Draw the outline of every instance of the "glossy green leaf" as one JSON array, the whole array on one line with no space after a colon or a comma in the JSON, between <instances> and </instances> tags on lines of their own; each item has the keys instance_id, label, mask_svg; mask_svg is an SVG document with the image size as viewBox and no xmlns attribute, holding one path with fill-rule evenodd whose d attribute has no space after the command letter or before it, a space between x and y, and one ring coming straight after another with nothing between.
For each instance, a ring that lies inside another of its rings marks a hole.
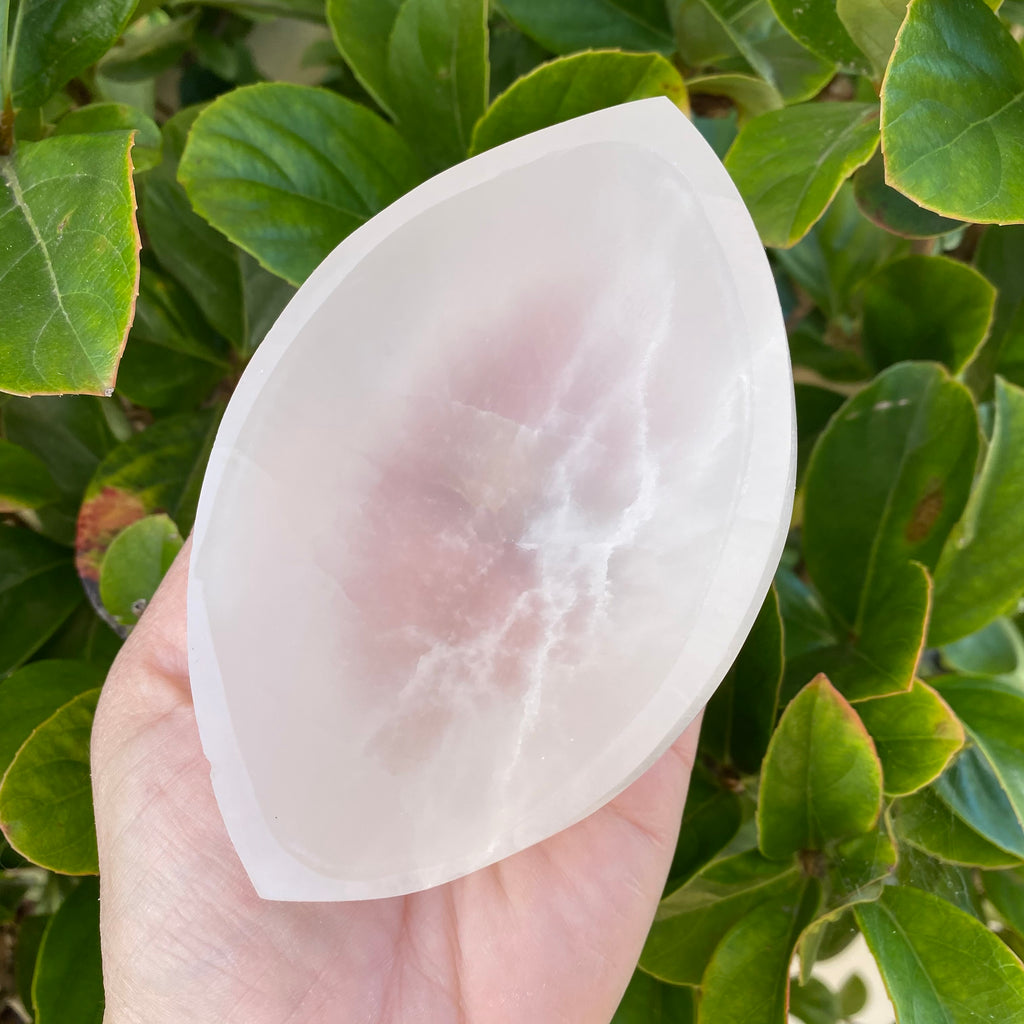
<instances>
[{"instance_id":1,"label":"glossy green leaf","mask_svg":"<svg viewBox=\"0 0 1024 1024\"><path fill-rule=\"evenodd\" d=\"M421 180L419 164L392 127L364 107L328 91L281 83L251 85L228 93L203 110L195 122L180 163L179 176L196 210L268 269L298 285L346 235Z\"/></svg>"},{"instance_id":2,"label":"glossy green leaf","mask_svg":"<svg viewBox=\"0 0 1024 1024\"><path fill-rule=\"evenodd\" d=\"M404 134L434 166L445 167L465 157L474 125L483 113L487 102L487 4L480 0L328 0L328 16L337 46L363 86L385 110L390 111Z\"/></svg>"},{"instance_id":3,"label":"glossy green leaf","mask_svg":"<svg viewBox=\"0 0 1024 1024\"><path fill-rule=\"evenodd\" d=\"M108 393L112 387L130 323L138 281L138 235L135 225L130 156L131 135L126 132L89 136L65 136L19 145L11 157L0 157L0 247L7 255L0 292L0 321L6 326L0 344L0 389L19 394Z\"/></svg>"},{"instance_id":4,"label":"glossy green leaf","mask_svg":"<svg viewBox=\"0 0 1024 1024\"><path fill-rule=\"evenodd\" d=\"M908 562L898 566L869 586L858 626L830 647L814 651L787 664L787 683L808 678L817 672L824 672L840 692L851 701L906 691L910 687L923 649L930 605L930 582L926 571L917 563ZM790 693L790 685L784 685L784 692Z\"/></svg>"},{"instance_id":5,"label":"glossy green leaf","mask_svg":"<svg viewBox=\"0 0 1024 1024\"><path fill-rule=\"evenodd\" d=\"M45 465L61 494L59 503L41 509L39 513L44 534L63 543L73 544L75 535L75 524L82 495L101 458L117 442L111 423L118 423L118 408L113 400L88 397L65 396L61 397L7 398L1 412L4 437L38 457Z\"/></svg>"},{"instance_id":6,"label":"glossy green leaf","mask_svg":"<svg viewBox=\"0 0 1024 1024\"><path fill-rule=\"evenodd\" d=\"M50 921L40 946L32 990L36 1024L97 1024L103 1019L104 997L99 935L99 889L97 880L84 879L67 898Z\"/></svg>"},{"instance_id":7,"label":"glossy green leaf","mask_svg":"<svg viewBox=\"0 0 1024 1024\"><path fill-rule=\"evenodd\" d=\"M994 843L1019 856L1024 856L1024 750L1019 739L1024 733L1024 690L1011 683L987 677L943 677L933 681L936 688L958 716L966 731L970 743L936 785L937 792L970 826Z\"/></svg>"},{"instance_id":8,"label":"glossy green leaf","mask_svg":"<svg viewBox=\"0 0 1024 1024\"><path fill-rule=\"evenodd\" d=\"M638 969L633 976L610 1024L692 1024L696 1019L695 994L692 988L667 984Z\"/></svg>"},{"instance_id":9,"label":"glossy green leaf","mask_svg":"<svg viewBox=\"0 0 1024 1024\"><path fill-rule=\"evenodd\" d=\"M802 850L817 849L831 841L869 831L879 818L882 796L882 772L871 739L851 706L823 675L806 686L785 710L769 746L762 770L757 817L760 850L767 858L784 859Z\"/></svg>"},{"instance_id":10,"label":"glossy green leaf","mask_svg":"<svg viewBox=\"0 0 1024 1024\"><path fill-rule=\"evenodd\" d=\"M493 103L474 129L470 152L475 154L531 132L586 113L632 100L665 95L682 108L687 108L687 92L680 74L669 61L657 54L633 54L616 51L591 51L557 59L542 65L517 81Z\"/></svg>"},{"instance_id":11,"label":"glossy green leaf","mask_svg":"<svg viewBox=\"0 0 1024 1024\"><path fill-rule=\"evenodd\" d=\"M775 726L783 671L783 646L782 623L776 591L772 587L733 665L706 708L702 728L702 747L720 762L732 764L741 772L754 773L758 771Z\"/></svg>"},{"instance_id":12,"label":"glossy green leaf","mask_svg":"<svg viewBox=\"0 0 1024 1024\"><path fill-rule=\"evenodd\" d=\"M198 10L173 18L158 8L134 22L120 40L105 56L99 66L100 72L107 78L124 81L139 81L158 75L174 67L187 50L198 22Z\"/></svg>"},{"instance_id":13,"label":"glossy green leaf","mask_svg":"<svg viewBox=\"0 0 1024 1024\"><path fill-rule=\"evenodd\" d=\"M779 600L780 612L783 620L784 648L785 659L788 661L813 650L829 646L836 641L827 615L816 593L793 572L785 569L778 569L775 578L775 589Z\"/></svg>"},{"instance_id":14,"label":"glossy green leaf","mask_svg":"<svg viewBox=\"0 0 1024 1024\"><path fill-rule=\"evenodd\" d=\"M724 162L752 214L764 244L785 248L793 245L803 237L824 212L846 178L871 157L878 145L877 110L871 103L807 103L764 114L745 123Z\"/></svg>"},{"instance_id":15,"label":"glossy green leaf","mask_svg":"<svg viewBox=\"0 0 1024 1024\"><path fill-rule=\"evenodd\" d=\"M800 959L800 981L805 984L809 982L813 968L817 963L829 960L846 950L859 934L851 908L844 907L832 911L813 922L805 930L798 944L797 952Z\"/></svg>"},{"instance_id":16,"label":"glossy green leaf","mask_svg":"<svg viewBox=\"0 0 1024 1024\"><path fill-rule=\"evenodd\" d=\"M882 267L865 285L862 340L866 352L877 370L895 363L910 359L942 361L953 373L959 373L971 359L984 341L992 321L996 295L995 290L981 274L965 263L940 256L911 255Z\"/></svg>"},{"instance_id":17,"label":"glossy green leaf","mask_svg":"<svg viewBox=\"0 0 1024 1024\"><path fill-rule=\"evenodd\" d=\"M9 441L0 440L0 512L35 509L60 499L60 492L44 463L36 456L27 450Z\"/></svg>"},{"instance_id":18,"label":"glossy green leaf","mask_svg":"<svg viewBox=\"0 0 1024 1024\"><path fill-rule=\"evenodd\" d=\"M868 57L875 72L880 76L887 67L898 33L906 14L907 0L836 0L835 11L851 40L864 55Z\"/></svg>"},{"instance_id":19,"label":"glossy green leaf","mask_svg":"<svg viewBox=\"0 0 1024 1024\"><path fill-rule=\"evenodd\" d=\"M886 820L882 818L878 827L867 833L837 843L828 856L825 879L829 907L834 910L878 897L883 883L888 882L898 863L898 854Z\"/></svg>"},{"instance_id":20,"label":"glossy green leaf","mask_svg":"<svg viewBox=\"0 0 1024 1024\"><path fill-rule=\"evenodd\" d=\"M716 73L697 76L686 80L686 88L692 95L704 95L725 97L733 101L742 118L751 118L782 107L785 102L776 87L762 78L752 75L736 73Z\"/></svg>"},{"instance_id":21,"label":"glossy green leaf","mask_svg":"<svg viewBox=\"0 0 1024 1024\"><path fill-rule=\"evenodd\" d=\"M134 624L152 597L184 542L174 523L167 515L160 514L146 517L128 526L113 539L104 556L101 566L99 584L100 597L107 610L121 623L127 625Z\"/></svg>"},{"instance_id":22,"label":"glossy green leaf","mask_svg":"<svg viewBox=\"0 0 1024 1024\"><path fill-rule=\"evenodd\" d=\"M1000 617L978 631L942 647L942 661L955 671L969 675L980 675L1024 679L1024 639L1012 621Z\"/></svg>"},{"instance_id":23,"label":"glossy green leaf","mask_svg":"<svg viewBox=\"0 0 1024 1024\"><path fill-rule=\"evenodd\" d=\"M972 1024L988 1020L1024 1022L1024 967L983 923L934 895L909 887L889 887L878 902L859 905L854 912L879 967L901 1024L934 1024L937 1020L954 1024Z\"/></svg>"},{"instance_id":24,"label":"glossy green leaf","mask_svg":"<svg viewBox=\"0 0 1024 1024\"><path fill-rule=\"evenodd\" d=\"M680 55L687 66L698 68L713 67L724 73L747 75L755 74L773 86L787 103L797 103L813 97L825 86L834 73L834 64L806 50L779 22L767 0L671 0L669 5Z\"/></svg>"},{"instance_id":25,"label":"glossy green leaf","mask_svg":"<svg viewBox=\"0 0 1024 1024\"><path fill-rule=\"evenodd\" d=\"M134 171L138 173L156 166L161 161L162 139L160 130L155 121L143 112L126 104L114 103L95 103L72 110L61 118L54 130L55 136L131 131L136 132L131 155Z\"/></svg>"},{"instance_id":26,"label":"glossy green leaf","mask_svg":"<svg viewBox=\"0 0 1024 1024\"><path fill-rule=\"evenodd\" d=\"M1024 499L1024 389L997 379L995 398L995 420L992 437L981 472L960 521L949 535L935 570L934 610L929 633L931 644L942 645L976 631L989 621L1012 608L1024 590L1024 531L1019 520Z\"/></svg>"},{"instance_id":27,"label":"glossy green leaf","mask_svg":"<svg viewBox=\"0 0 1024 1024\"><path fill-rule=\"evenodd\" d=\"M48 914L33 914L22 921L18 929L17 946L15 952L15 971L17 994L26 1007L32 1006L31 990L33 977L43 936L53 916Z\"/></svg>"},{"instance_id":28,"label":"glossy green leaf","mask_svg":"<svg viewBox=\"0 0 1024 1024\"><path fill-rule=\"evenodd\" d=\"M1020 935L1024 935L1024 877L1019 871L997 871L987 872L982 876L985 893L1005 922Z\"/></svg>"},{"instance_id":29,"label":"glossy green leaf","mask_svg":"<svg viewBox=\"0 0 1024 1024\"><path fill-rule=\"evenodd\" d=\"M860 73L867 73L871 70L864 54L851 37L838 14L835 0L771 0L772 6L782 24L807 48L847 70Z\"/></svg>"},{"instance_id":30,"label":"glossy green leaf","mask_svg":"<svg viewBox=\"0 0 1024 1024\"><path fill-rule=\"evenodd\" d=\"M118 391L134 403L152 409L185 409L198 405L231 370L228 346L208 325L189 295L175 280L145 266L142 271L136 314L119 372Z\"/></svg>"},{"instance_id":31,"label":"glossy green leaf","mask_svg":"<svg viewBox=\"0 0 1024 1024\"><path fill-rule=\"evenodd\" d=\"M673 891L722 851L738 832L743 821L744 811L739 795L725 786L707 767L698 762L692 774L678 839L665 890Z\"/></svg>"},{"instance_id":32,"label":"glossy green leaf","mask_svg":"<svg viewBox=\"0 0 1024 1024\"><path fill-rule=\"evenodd\" d=\"M992 348L991 369L1016 384L1024 387L1024 277L1018 270L1024 263L1024 226L989 227L982 237L975 254L975 266L996 286L998 293L994 321L986 349Z\"/></svg>"},{"instance_id":33,"label":"glossy green leaf","mask_svg":"<svg viewBox=\"0 0 1024 1024\"><path fill-rule=\"evenodd\" d=\"M1019 143L1024 131L1024 55L1017 41L983 0L912 0L882 88L882 133L887 182L926 208L946 216L979 223L1024 220L1024 150Z\"/></svg>"},{"instance_id":34,"label":"glossy green leaf","mask_svg":"<svg viewBox=\"0 0 1024 1024\"><path fill-rule=\"evenodd\" d=\"M699 1003L698 1024L749 1024L752 1020L785 1021L789 1003L789 965L799 934L813 916L820 901L820 886L814 879L805 879L799 891L766 902L753 909L733 926L717 946L702 978L702 995Z\"/></svg>"},{"instance_id":35,"label":"glossy green leaf","mask_svg":"<svg viewBox=\"0 0 1024 1024\"><path fill-rule=\"evenodd\" d=\"M640 968L656 977L674 984L698 985L715 947L733 925L757 906L775 897L791 897L799 894L803 881L795 864L767 861L756 851L749 851L712 862L681 887L662 900L640 959Z\"/></svg>"},{"instance_id":36,"label":"glossy green leaf","mask_svg":"<svg viewBox=\"0 0 1024 1024\"><path fill-rule=\"evenodd\" d=\"M105 53L126 28L138 0L21 0L15 17L10 47L13 66L13 91L15 105L21 107L40 106L67 81L87 69Z\"/></svg>"},{"instance_id":37,"label":"glossy green leaf","mask_svg":"<svg viewBox=\"0 0 1024 1024\"><path fill-rule=\"evenodd\" d=\"M90 484L80 511L76 544L76 563L79 574L94 600L98 601L98 582L103 556L115 536L128 525L152 513L165 511L176 523L182 535L186 535L191 527L203 475L219 417L215 409L164 418L113 450L99 466Z\"/></svg>"},{"instance_id":38,"label":"glossy green leaf","mask_svg":"<svg viewBox=\"0 0 1024 1024\"><path fill-rule=\"evenodd\" d=\"M140 204L141 217L151 249L165 270L179 281L192 296L211 325L238 349L245 347L248 331L239 252L225 237L194 212L185 190L177 180L178 165L190 129L199 113L199 108L191 107L177 113L165 123L163 159L159 166L146 176Z\"/></svg>"},{"instance_id":39,"label":"glossy green leaf","mask_svg":"<svg viewBox=\"0 0 1024 1024\"><path fill-rule=\"evenodd\" d=\"M0 784L0 826L11 845L34 863L65 874L95 874L98 870L90 775L89 742L99 689L92 689L74 698L35 728L16 754Z\"/></svg>"},{"instance_id":40,"label":"glossy green leaf","mask_svg":"<svg viewBox=\"0 0 1024 1024\"><path fill-rule=\"evenodd\" d=\"M81 589L76 581L68 549L53 543L26 529L0 525L0 677L22 664L54 633L82 601Z\"/></svg>"},{"instance_id":41,"label":"glossy green leaf","mask_svg":"<svg viewBox=\"0 0 1024 1024\"><path fill-rule=\"evenodd\" d=\"M958 720L946 702L930 687L916 679L911 689L906 692L862 701L856 705L856 711L873 738L882 767L885 793L891 796L911 793L933 781L944 769L952 757L963 746L964 732Z\"/></svg>"},{"instance_id":42,"label":"glossy green leaf","mask_svg":"<svg viewBox=\"0 0 1024 1024\"><path fill-rule=\"evenodd\" d=\"M918 206L915 202L886 183L883 155L879 152L853 175L854 193L859 207L871 221L888 231L907 238L931 238L945 234L962 226L962 222L945 217Z\"/></svg>"},{"instance_id":43,"label":"glossy green leaf","mask_svg":"<svg viewBox=\"0 0 1024 1024\"><path fill-rule=\"evenodd\" d=\"M655 51L670 56L674 46L665 3L660 0L502 0L501 8L523 32L554 53L565 54L580 50L614 47L632 51Z\"/></svg>"},{"instance_id":44,"label":"glossy green leaf","mask_svg":"<svg viewBox=\"0 0 1024 1024\"><path fill-rule=\"evenodd\" d=\"M894 884L917 889L931 893L968 914L983 920L985 914L975 879L975 869L937 859L912 845L904 844L900 851L900 860L895 873Z\"/></svg>"},{"instance_id":45,"label":"glossy green leaf","mask_svg":"<svg viewBox=\"0 0 1024 1024\"><path fill-rule=\"evenodd\" d=\"M976 414L969 392L936 364L910 363L891 367L844 406L821 435L808 467L805 484L803 547L808 571L833 610L853 627L864 618L867 592L881 592L881 581L912 559L932 568L937 560L946 536L964 508L974 472L978 443Z\"/></svg>"},{"instance_id":46,"label":"glossy green leaf","mask_svg":"<svg viewBox=\"0 0 1024 1024\"><path fill-rule=\"evenodd\" d=\"M825 214L794 248L774 250L774 259L807 293L827 317L848 316L859 311L861 283L879 267L910 249L908 242L891 234L869 221L858 208L852 187L847 183L842 186Z\"/></svg>"},{"instance_id":47,"label":"glossy green leaf","mask_svg":"<svg viewBox=\"0 0 1024 1024\"><path fill-rule=\"evenodd\" d=\"M6 770L22 745L34 730L69 701L86 691L100 687L106 674L100 666L84 660L37 660L17 671L0 683L0 776Z\"/></svg>"},{"instance_id":48,"label":"glossy green leaf","mask_svg":"<svg viewBox=\"0 0 1024 1024\"><path fill-rule=\"evenodd\" d=\"M829 389L810 384L798 383L794 387L795 395L798 431L797 448L797 472L798 486L804 475L814 445L831 418L845 402L845 396ZM794 357L794 363L799 362Z\"/></svg>"}]
</instances>

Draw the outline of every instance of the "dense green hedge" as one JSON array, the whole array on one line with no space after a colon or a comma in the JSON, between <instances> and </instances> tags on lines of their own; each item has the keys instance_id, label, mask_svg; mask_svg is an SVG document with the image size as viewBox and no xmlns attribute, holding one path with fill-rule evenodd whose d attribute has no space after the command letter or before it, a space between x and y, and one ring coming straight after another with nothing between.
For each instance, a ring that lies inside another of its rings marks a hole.
<instances>
[{"instance_id":1,"label":"dense green hedge","mask_svg":"<svg viewBox=\"0 0 1024 1024\"><path fill-rule=\"evenodd\" d=\"M430 174L534 128L630 99L664 94L693 116L741 189L770 253L784 307L797 379L800 477L793 529L775 585L735 666L707 712L700 757L666 894L617 1021L782 1024L788 1007L809 1024L849 1018L864 1000L857 982L834 994L813 976L815 965L864 933L902 1022L1024 1022L1024 772L1024 646L1015 620L1024 580L1024 228L1024 171L1024 2L1005 0L697 0L365 0L128 0L0 0L0 390L0 674L0 824L4 825L0 909L17 970L1 983L45 1024L94 1022L101 997L95 891L96 852L88 783L88 730L105 669L190 527L205 459L230 388L275 316L305 277L345 235ZM323 26L304 62L322 88L263 81L249 37L280 15Z\"/></svg>"}]
</instances>

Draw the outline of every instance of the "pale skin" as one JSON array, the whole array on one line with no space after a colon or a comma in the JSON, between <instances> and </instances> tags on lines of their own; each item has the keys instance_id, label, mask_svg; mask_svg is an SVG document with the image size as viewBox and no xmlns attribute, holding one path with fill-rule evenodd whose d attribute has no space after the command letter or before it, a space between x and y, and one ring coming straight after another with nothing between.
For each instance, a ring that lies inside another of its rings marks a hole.
<instances>
[{"instance_id":1,"label":"pale skin","mask_svg":"<svg viewBox=\"0 0 1024 1024\"><path fill-rule=\"evenodd\" d=\"M101 926L107 1007L104 1024L446 1024L608 1024L636 963L670 865L695 754L697 722L645 774L591 817L529 849L450 884L408 896L349 903L287 903L260 900L251 886L222 824L199 741L189 687L185 647L187 544L119 656L102 693L91 744L101 878Z\"/></svg>"}]
</instances>

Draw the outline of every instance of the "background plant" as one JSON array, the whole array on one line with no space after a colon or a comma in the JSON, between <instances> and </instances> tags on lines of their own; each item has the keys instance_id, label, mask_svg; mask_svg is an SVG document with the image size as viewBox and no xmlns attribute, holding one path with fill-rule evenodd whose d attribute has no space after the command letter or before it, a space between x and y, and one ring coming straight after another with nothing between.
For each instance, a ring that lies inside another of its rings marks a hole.
<instances>
[{"instance_id":1,"label":"background plant","mask_svg":"<svg viewBox=\"0 0 1024 1024\"><path fill-rule=\"evenodd\" d=\"M635 98L664 94L689 113L734 176L768 247L785 311L797 381L800 489L786 556L753 631L706 717L698 764L665 897L616 1021L782 1024L789 1009L809 1024L849 1019L864 1001L857 982L835 993L814 976L815 965L864 934L903 1022L1024 1021L1024 648L1016 619L1024 578L1024 225L1024 16L1010 0L630 0L79 0L0 0L0 390L0 720L0 930L5 1021L95 1022L102 1006L87 737L104 672L190 527L206 457L231 386L293 289L345 235L430 174L508 139L578 114ZM283 30L283 17L314 26L303 72L323 87L264 81L250 42Z\"/></svg>"}]
</instances>

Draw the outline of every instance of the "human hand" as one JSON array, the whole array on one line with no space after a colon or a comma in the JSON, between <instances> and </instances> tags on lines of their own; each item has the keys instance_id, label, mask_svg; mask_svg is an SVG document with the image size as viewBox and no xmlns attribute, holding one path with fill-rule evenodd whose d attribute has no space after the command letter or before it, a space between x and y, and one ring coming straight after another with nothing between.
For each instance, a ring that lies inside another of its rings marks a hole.
<instances>
[{"instance_id":1,"label":"human hand","mask_svg":"<svg viewBox=\"0 0 1024 1024\"><path fill-rule=\"evenodd\" d=\"M101 930L107 1007L104 1024L430 1024L608 1024L631 974L656 907L672 857L700 726L695 722L647 773L589 818L516 855L448 884L403 897L347 903L266 902L257 896L231 845L215 801L195 722L187 671L186 624L187 543L117 660L102 691L92 739L92 765L101 875Z\"/></svg>"}]
</instances>

